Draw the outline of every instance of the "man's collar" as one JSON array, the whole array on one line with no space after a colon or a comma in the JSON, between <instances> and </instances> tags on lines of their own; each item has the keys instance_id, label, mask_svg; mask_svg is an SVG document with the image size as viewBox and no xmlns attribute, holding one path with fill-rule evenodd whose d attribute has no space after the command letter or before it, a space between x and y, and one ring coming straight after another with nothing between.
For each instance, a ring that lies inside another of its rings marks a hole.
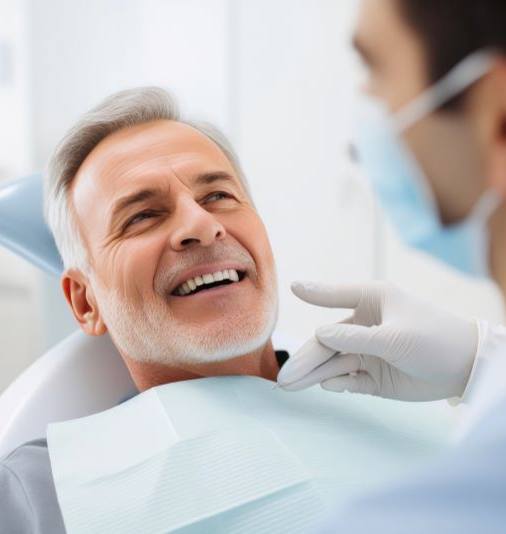
<instances>
[{"instance_id":1,"label":"man's collar","mask_svg":"<svg viewBox=\"0 0 506 534\"><path fill-rule=\"evenodd\" d=\"M287 351L281 350L277 350L279 351L275 351L275 354L280 370L284 364L285 364L289 357L289 353Z\"/></svg>"}]
</instances>

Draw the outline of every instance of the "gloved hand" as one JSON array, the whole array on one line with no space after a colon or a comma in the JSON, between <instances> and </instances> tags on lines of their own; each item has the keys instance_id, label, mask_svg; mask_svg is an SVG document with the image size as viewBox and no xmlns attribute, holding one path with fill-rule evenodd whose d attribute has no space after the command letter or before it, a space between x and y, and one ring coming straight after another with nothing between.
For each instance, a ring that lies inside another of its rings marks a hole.
<instances>
[{"instance_id":1,"label":"gloved hand","mask_svg":"<svg viewBox=\"0 0 506 534\"><path fill-rule=\"evenodd\" d=\"M372 282L361 285L328 286L311 283L293 283L292 288L293 293L306 302L325 307L354 309L353 315L346 320L316 329L316 339L310 340L284 364L278 376L278 384L285 390L298 390L320 383L324 389L339 392L347 391L409 401L428 401L459 396L463 394L472 369L478 346L478 326L476 321L460 318L406 293L395 286L381 282Z\"/></svg>"}]
</instances>

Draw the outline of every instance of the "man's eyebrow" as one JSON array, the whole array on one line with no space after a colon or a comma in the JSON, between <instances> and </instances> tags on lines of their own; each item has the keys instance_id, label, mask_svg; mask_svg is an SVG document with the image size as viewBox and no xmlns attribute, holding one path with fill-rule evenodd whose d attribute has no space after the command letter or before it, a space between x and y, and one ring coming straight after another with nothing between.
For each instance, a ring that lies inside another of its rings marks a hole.
<instances>
[{"instance_id":1,"label":"man's eyebrow","mask_svg":"<svg viewBox=\"0 0 506 534\"><path fill-rule=\"evenodd\" d=\"M132 194L127 195L123 197L116 201L113 207L111 217L111 221L115 220L115 219L122 211L131 206L145 201L160 195L161 193L160 189L155 189L152 188L148 189L144 189Z\"/></svg>"},{"instance_id":2,"label":"man's eyebrow","mask_svg":"<svg viewBox=\"0 0 506 534\"><path fill-rule=\"evenodd\" d=\"M214 172L208 172L197 175L193 180L195 185L208 185L213 183L217 181L226 181L235 182L233 176L226 172L222 171L216 171Z\"/></svg>"}]
</instances>

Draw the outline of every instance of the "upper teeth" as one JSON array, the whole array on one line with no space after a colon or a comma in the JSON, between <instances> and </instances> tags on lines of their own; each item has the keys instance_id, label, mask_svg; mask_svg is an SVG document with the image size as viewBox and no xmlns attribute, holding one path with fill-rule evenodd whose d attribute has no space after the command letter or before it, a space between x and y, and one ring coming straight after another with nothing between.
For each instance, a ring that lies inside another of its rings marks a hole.
<instances>
[{"instance_id":1,"label":"upper teeth","mask_svg":"<svg viewBox=\"0 0 506 534\"><path fill-rule=\"evenodd\" d=\"M233 282L239 282L239 273L234 269L227 269L225 270L201 275L187 280L175 289L175 293L180 296L187 295L194 291L198 287L203 285L225 280L230 280Z\"/></svg>"}]
</instances>

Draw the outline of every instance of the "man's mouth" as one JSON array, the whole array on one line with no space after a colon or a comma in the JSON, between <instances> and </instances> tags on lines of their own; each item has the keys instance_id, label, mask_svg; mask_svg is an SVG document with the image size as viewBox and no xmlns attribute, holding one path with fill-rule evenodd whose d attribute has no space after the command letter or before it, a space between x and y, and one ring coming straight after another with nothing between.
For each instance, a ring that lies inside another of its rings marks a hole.
<instances>
[{"instance_id":1,"label":"man's mouth","mask_svg":"<svg viewBox=\"0 0 506 534\"><path fill-rule=\"evenodd\" d=\"M208 290L219 286L228 285L241 282L246 276L246 272L234 269L225 269L223 270L204 274L190 278L175 288L175 289L171 294L174 296L190 296L202 291Z\"/></svg>"}]
</instances>

